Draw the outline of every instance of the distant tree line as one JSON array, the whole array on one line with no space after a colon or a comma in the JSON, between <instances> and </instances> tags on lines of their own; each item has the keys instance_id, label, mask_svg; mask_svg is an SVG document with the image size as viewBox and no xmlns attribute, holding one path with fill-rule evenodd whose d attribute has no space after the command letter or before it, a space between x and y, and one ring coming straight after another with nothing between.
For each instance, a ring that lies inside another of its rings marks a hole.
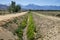
<instances>
[{"instance_id":1,"label":"distant tree line","mask_svg":"<svg viewBox=\"0 0 60 40\"><path fill-rule=\"evenodd\" d=\"M11 12L14 12L12 13L17 12L21 10L21 6L19 5L15 5L17 4L13 1L11 1L11 4L8 9L10 13Z\"/></svg>"}]
</instances>

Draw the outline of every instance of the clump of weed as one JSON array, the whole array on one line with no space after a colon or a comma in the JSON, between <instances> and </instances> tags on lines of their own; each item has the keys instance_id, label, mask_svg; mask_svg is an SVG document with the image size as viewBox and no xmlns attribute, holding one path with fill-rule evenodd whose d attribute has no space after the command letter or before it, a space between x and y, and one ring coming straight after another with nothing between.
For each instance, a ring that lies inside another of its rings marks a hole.
<instances>
[{"instance_id":1,"label":"clump of weed","mask_svg":"<svg viewBox=\"0 0 60 40\"><path fill-rule=\"evenodd\" d=\"M29 12L28 21L28 30L27 28L28 32L27 30L27 36L28 40L34 40L36 38L34 36L36 35L34 34L36 29L35 28L34 22L33 19L32 14L33 13Z\"/></svg>"},{"instance_id":2,"label":"clump of weed","mask_svg":"<svg viewBox=\"0 0 60 40\"><path fill-rule=\"evenodd\" d=\"M17 28L16 33L19 38L19 40L23 40L22 36L23 38L23 29L26 27L27 23L27 17L26 15L20 24L18 24L18 30Z\"/></svg>"}]
</instances>

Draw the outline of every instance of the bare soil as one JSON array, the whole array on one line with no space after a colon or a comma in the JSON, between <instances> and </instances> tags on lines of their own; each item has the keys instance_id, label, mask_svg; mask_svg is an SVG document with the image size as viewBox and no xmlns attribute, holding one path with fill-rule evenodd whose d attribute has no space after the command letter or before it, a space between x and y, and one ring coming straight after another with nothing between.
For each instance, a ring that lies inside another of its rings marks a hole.
<instances>
[{"instance_id":1,"label":"bare soil","mask_svg":"<svg viewBox=\"0 0 60 40\"><path fill-rule=\"evenodd\" d=\"M6 20L16 17L21 16L27 13L28 12L22 12L22 13L10 14L4 15L0 15L0 21L5 20Z\"/></svg>"},{"instance_id":2,"label":"bare soil","mask_svg":"<svg viewBox=\"0 0 60 40\"><path fill-rule=\"evenodd\" d=\"M21 17L20 19L20 16L24 16L27 12L22 12L22 13L10 14L4 15L0 15L0 40L18 40L18 39L17 35L13 35L13 33L11 32L13 32L17 29L18 25L17 24L13 22L12 21L14 21L12 20L10 19L14 19L14 18L18 17L18 19L15 19L19 21L16 21L20 23L22 19ZM3 26L1 26L2 22L4 24L5 23L6 24L7 23L5 21L9 21L10 20L11 20L11 21L11 22L13 23L8 23L7 26L8 24L8 28L6 25ZM5 26L6 26L6 27L5 28Z\"/></svg>"},{"instance_id":3,"label":"bare soil","mask_svg":"<svg viewBox=\"0 0 60 40\"><path fill-rule=\"evenodd\" d=\"M45 15L33 12L33 15L36 26L36 32L37 30L36 36L37 40L60 40L60 18L56 17L50 16Z\"/></svg>"}]
</instances>

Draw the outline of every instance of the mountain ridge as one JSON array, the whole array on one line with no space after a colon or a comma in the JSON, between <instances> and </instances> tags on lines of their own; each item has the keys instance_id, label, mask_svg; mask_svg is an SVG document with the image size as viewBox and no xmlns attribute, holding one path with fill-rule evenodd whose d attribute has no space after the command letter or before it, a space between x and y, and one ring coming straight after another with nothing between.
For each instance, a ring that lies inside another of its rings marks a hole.
<instances>
[{"instance_id":1,"label":"mountain ridge","mask_svg":"<svg viewBox=\"0 0 60 40\"><path fill-rule=\"evenodd\" d=\"M8 6L3 4L0 4L0 10L7 10Z\"/></svg>"},{"instance_id":2,"label":"mountain ridge","mask_svg":"<svg viewBox=\"0 0 60 40\"><path fill-rule=\"evenodd\" d=\"M28 4L30 5L27 5L23 6L25 5L20 5L23 10L30 10L28 9L35 10L60 10L60 6L51 6L53 5L47 6L49 5L45 6L41 6L33 4ZM9 6L6 5L0 4L0 10L4 10L8 9Z\"/></svg>"},{"instance_id":3,"label":"mountain ridge","mask_svg":"<svg viewBox=\"0 0 60 40\"><path fill-rule=\"evenodd\" d=\"M27 5L21 8L23 8L29 10L29 9L34 10L60 10L60 6L50 6L52 5L48 6L49 5L45 6L41 6L33 4L28 4L30 5Z\"/></svg>"}]
</instances>

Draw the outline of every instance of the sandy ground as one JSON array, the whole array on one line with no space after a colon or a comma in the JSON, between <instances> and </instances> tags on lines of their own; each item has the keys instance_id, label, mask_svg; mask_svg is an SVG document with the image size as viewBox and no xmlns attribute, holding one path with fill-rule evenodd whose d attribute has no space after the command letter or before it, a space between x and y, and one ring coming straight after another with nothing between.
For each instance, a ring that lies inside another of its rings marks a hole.
<instances>
[{"instance_id":1,"label":"sandy ground","mask_svg":"<svg viewBox=\"0 0 60 40\"><path fill-rule=\"evenodd\" d=\"M41 14L37 13L39 14L36 13L36 15L38 15L49 19L54 20L60 20L60 18L59 17L51 16Z\"/></svg>"},{"instance_id":2,"label":"sandy ground","mask_svg":"<svg viewBox=\"0 0 60 40\"><path fill-rule=\"evenodd\" d=\"M2 27L0 27L0 40L2 39L5 40L10 40L8 39L14 40L18 38L18 37L13 35L13 33L9 31Z\"/></svg>"},{"instance_id":3,"label":"sandy ground","mask_svg":"<svg viewBox=\"0 0 60 40\"><path fill-rule=\"evenodd\" d=\"M0 15L0 21L5 20L6 20L16 17L21 16L27 13L28 12L22 12L22 13L10 14L4 15Z\"/></svg>"},{"instance_id":4,"label":"sandy ground","mask_svg":"<svg viewBox=\"0 0 60 40\"><path fill-rule=\"evenodd\" d=\"M2 39L3 40L15 40L19 38L15 35L13 35L13 33L2 27L0 27L0 40ZM4 21L7 21L12 19L16 17L25 15L27 12L22 12L22 13L10 14L4 15L0 15L0 26L3 22L4 25ZM16 26L15 24L14 28ZM12 25L13 25L13 24L12 23Z\"/></svg>"},{"instance_id":5,"label":"sandy ground","mask_svg":"<svg viewBox=\"0 0 60 40\"><path fill-rule=\"evenodd\" d=\"M60 40L60 18L51 16L45 15L44 15L37 13L34 12L34 15L33 15L36 26L37 33L37 37L40 37L36 40L43 40L41 39L46 40Z\"/></svg>"}]
</instances>

